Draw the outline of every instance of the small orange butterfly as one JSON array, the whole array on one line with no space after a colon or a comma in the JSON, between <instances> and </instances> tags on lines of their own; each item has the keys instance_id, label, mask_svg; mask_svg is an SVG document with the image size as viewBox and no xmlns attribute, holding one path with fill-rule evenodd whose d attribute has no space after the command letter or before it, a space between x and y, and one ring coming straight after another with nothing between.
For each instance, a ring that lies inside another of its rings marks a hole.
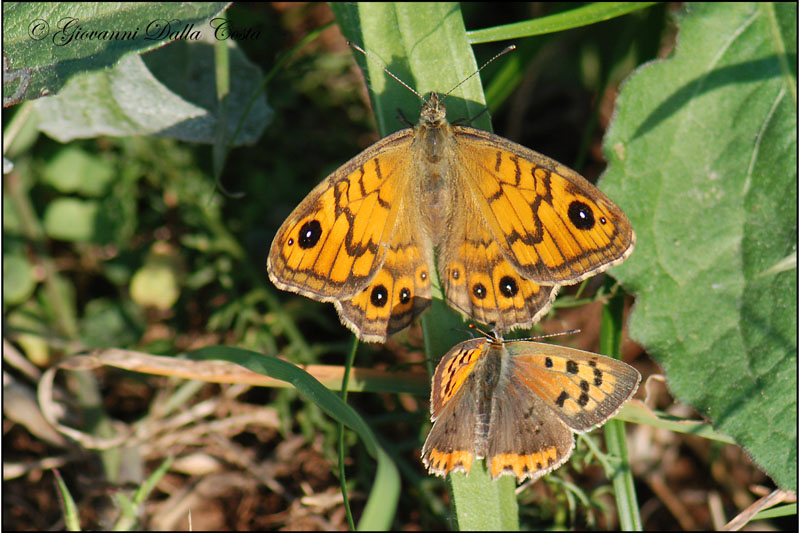
<instances>
[{"instance_id":1,"label":"small orange butterfly","mask_svg":"<svg viewBox=\"0 0 800 533\"><path fill-rule=\"evenodd\" d=\"M638 371L623 362L597 354L549 344L526 341L508 341L488 336L462 342L451 349L439 362L433 377L431 396L431 419L434 423L422 449L422 461L431 473L444 476L453 471L470 471L475 460L483 457L492 479L504 474L515 475L520 482L527 478L536 479L563 464L569 457L574 446L573 431L586 431L607 421L636 391L641 377Z\"/></svg>"},{"instance_id":2,"label":"small orange butterfly","mask_svg":"<svg viewBox=\"0 0 800 533\"><path fill-rule=\"evenodd\" d=\"M483 324L490 324L501 331L532 324L548 310L559 285L576 283L623 261L633 250L634 233L626 216L611 200L576 172L547 157L501 137L471 127L449 124L441 97L433 92L423 105L418 125L395 133L375 143L323 180L291 213L275 235L267 261L268 276L277 287L335 305L344 324L364 341L380 342L406 326L430 305L432 273L436 271L448 304Z\"/></svg>"}]
</instances>

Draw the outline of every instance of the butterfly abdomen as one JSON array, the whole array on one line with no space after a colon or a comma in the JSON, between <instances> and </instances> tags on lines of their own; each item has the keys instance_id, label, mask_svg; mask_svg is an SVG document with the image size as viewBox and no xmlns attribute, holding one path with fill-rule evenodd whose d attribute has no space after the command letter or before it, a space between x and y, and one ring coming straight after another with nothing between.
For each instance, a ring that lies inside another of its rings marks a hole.
<instances>
[{"instance_id":1,"label":"butterfly abdomen","mask_svg":"<svg viewBox=\"0 0 800 533\"><path fill-rule=\"evenodd\" d=\"M490 343L478 364L483 368L476 368L471 378L478 380L477 387L477 399L478 403L475 432L476 437L475 446L475 457L487 457L489 445L489 434L490 430L493 400L497 387L504 379L504 362L500 350L492 349Z\"/></svg>"}]
</instances>

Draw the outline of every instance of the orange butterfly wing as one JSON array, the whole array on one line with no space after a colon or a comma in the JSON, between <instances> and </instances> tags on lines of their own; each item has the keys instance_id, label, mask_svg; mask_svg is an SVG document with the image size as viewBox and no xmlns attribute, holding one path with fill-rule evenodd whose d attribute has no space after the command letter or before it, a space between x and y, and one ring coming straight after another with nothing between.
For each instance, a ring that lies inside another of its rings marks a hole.
<instances>
[{"instance_id":1,"label":"orange butterfly wing","mask_svg":"<svg viewBox=\"0 0 800 533\"><path fill-rule=\"evenodd\" d=\"M558 290L558 286L545 286L524 278L502 252L500 247L487 228L483 217L475 216L457 218L452 221L440 263L440 278L448 303L478 321L502 330L531 325L549 310ZM469 206L470 199L464 199L463 203Z\"/></svg>"},{"instance_id":2,"label":"orange butterfly wing","mask_svg":"<svg viewBox=\"0 0 800 533\"><path fill-rule=\"evenodd\" d=\"M481 338L467 341L458 344L445 354L437 366L432 382L430 403L432 427L422 449L422 461L430 472L443 476L454 470L461 470L469 473L476 456L475 452L477 435L476 429L480 410L478 392L482 385L482 367L487 349L486 340Z\"/></svg>"},{"instance_id":3,"label":"orange butterfly wing","mask_svg":"<svg viewBox=\"0 0 800 533\"><path fill-rule=\"evenodd\" d=\"M387 336L405 328L431 304L431 281L429 269L430 244L420 245L422 237L414 238L417 233L413 231L411 220L401 220L397 222L401 230L396 232L387 249L383 265L364 290L351 299L340 300L334 302L341 318L350 329L358 332L360 339L370 342L383 342ZM404 209L400 216L407 217L410 210Z\"/></svg>"},{"instance_id":4,"label":"orange butterfly wing","mask_svg":"<svg viewBox=\"0 0 800 533\"><path fill-rule=\"evenodd\" d=\"M517 387L524 386L545 402L548 406L563 422L576 431L586 431L604 422L615 414L622 404L634 394L642 377L634 368L619 360L590 352L550 344L519 341L508 341L504 345L512 357L511 362L513 369L512 377Z\"/></svg>"},{"instance_id":5,"label":"orange butterfly wing","mask_svg":"<svg viewBox=\"0 0 800 533\"><path fill-rule=\"evenodd\" d=\"M499 247L503 255L523 277L542 284L571 284L603 271L625 259L632 252L635 237L627 216L599 190L574 171L534 151L490 133L473 128L456 126L454 131L463 161L460 166L471 171L461 177L465 187L470 190L493 240Z\"/></svg>"},{"instance_id":6,"label":"orange butterfly wing","mask_svg":"<svg viewBox=\"0 0 800 533\"><path fill-rule=\"evenodd\" d=\"M312 190L280 227L271 245L267 266L270 278L276 286L324 302L333 301L344 323L365 341L382 341L390 333L402 328L427 307L430 297L430 245L408 211L407 195L413 130L402 130L378 142L341 167Z\"/></svg>"}]
</instances>

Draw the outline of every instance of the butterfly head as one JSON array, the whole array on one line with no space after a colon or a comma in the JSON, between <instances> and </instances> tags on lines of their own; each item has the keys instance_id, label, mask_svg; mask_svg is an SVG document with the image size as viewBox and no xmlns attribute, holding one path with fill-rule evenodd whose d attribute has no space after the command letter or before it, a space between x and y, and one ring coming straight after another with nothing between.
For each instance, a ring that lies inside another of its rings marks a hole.
<instances>
[{"instance_id":1,"label":"butterfly head","mask_svg":"<svg viewBox=\"0 0 800 533\"><path fill-rule=\"evenodd\" d=\"M446 122L446 108L443 102L443 96L440 100L438 93L432 92L422 108L420 115L420 125L433 128L437 128Z\"/></svg>"},{"instance_id":2,"label":"butterfly head","mask_svg":"<svg viewBox=\"0 0 800 533\"><path fill-rule=\"evenodd\" d=\"M473 323L470 323L468 326L470 330L476 331L488 341L491 345L499 346L503 344L504 340L502 336L501 331L497 329L493 329L489 332L483 330Z\"/></svg>"}]
</instances>

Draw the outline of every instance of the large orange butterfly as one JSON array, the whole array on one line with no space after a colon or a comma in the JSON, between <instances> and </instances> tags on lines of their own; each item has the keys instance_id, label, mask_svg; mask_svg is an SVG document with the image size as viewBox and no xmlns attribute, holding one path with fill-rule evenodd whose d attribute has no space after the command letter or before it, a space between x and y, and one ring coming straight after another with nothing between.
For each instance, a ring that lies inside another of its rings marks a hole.
<instances>
[{"instance_id":1,"label":"large orange butterfly","mask_svg":"<svg viewBox=\"0 0 800 533\"><path fill-rule=\"evenodd\" d=\"M430 305L432 273L437 272L447 303L476 320L502 330L531 325L549 308L559 285L576 283L623 261L633 250L634 234L626 215L599 190L574 171L545 156L496 135L470 127L450 124L440 97L434 92L423 105L418 124L381 139L334 172L310 192L280 227L272 243L266 267L275 286L321 301L334 303L344 324L365 341L380 342L407 325Z\"/></svg>"}]
</instances>

